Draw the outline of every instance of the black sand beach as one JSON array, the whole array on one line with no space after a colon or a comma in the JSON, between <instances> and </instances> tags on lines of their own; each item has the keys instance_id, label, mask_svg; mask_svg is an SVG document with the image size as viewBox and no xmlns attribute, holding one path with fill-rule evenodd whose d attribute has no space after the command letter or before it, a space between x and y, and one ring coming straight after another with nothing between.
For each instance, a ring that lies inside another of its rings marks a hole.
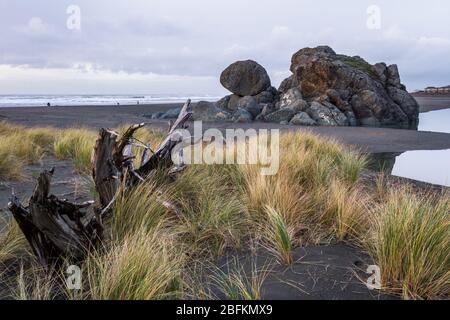
<instances>
[{"instance_id":1,"label":"black sand beach","mask_svg":"<svg viewBox=\"0 0 450 320\"><path fill-rule=\"evenodd\" d=\"M95 129L103 127L112 128L125 124L145 122L151 127L168 128L168 121L156 120L151 120L141 115L159 111L163 111L180 106L180 104L151 104L153 105L92 106L42 107L0 108L0 119L30 127L51 126L63 128L72 127L87 127ZM411 130L380 128L358 127L298 127L273 123L254 122L247 124L223 123L203 123L204 130L210 127L222 129L229 128L253 128L257 129L264 128L278 128L282 130L309 130L318 134L333 138L343 143L355 146L365 152L377 153L388 152L403 152L411 150L429 150L450 149L450 134L444 133L422 132ZM426 112L450 108L450 96L428 97L416 97L421 107L421 112Z\"/></svg>"},{"instance_id":2,"label":"black sand beach","mask_svg":"<svg viewBox=\"0 0 450 320\"><path fill-rule=\"evenodd\" d=\"M368 290L362 279L368 276L365 272L367 265L372 263L371 259L358 249L346 244L338 244L329 246L310 246L296 249L294 253L295 262L290 269L279 266L273 270L262 288L263 298L268 299L391 299L395 297ZM74 127L88 127L94 129L105 127L113 128L125 124L147 122L150 127L168 128L167 121L150 120L141 115L166 110L179 106L179 104L160 104L160 105L104 106L42 107L0 108L0 119L30 127L52 126L61 128ZM231 128L279 128L284 131L297 130L309 130L315 133L336 139L346 144L355 146L366 152L401 152L412 150L450 149L450 134L397 129L358 127L298 127L271 123L256 122L245 124L223 123L203 123L204 129L215 127L220 129ZM73 164L69 161L56 161L53 157L43 159L41 164L26 167L27 175L34 178L43 167L56 166L55 181L52 189L55 194L73 201L83 201L90 198L82 184L86 183L81 175L73 175ZM0 216L8 217L6 205L11 193L11 187L15 190L22 200L26 200L30 195L34 186L30 178L25 181L0 183ZM444 109L450 107L450 98L418 97L422 112ZM249 255L239 256L246 266ZM0 295L3 290L0 283Z\"/></svg>"}]
</instances>

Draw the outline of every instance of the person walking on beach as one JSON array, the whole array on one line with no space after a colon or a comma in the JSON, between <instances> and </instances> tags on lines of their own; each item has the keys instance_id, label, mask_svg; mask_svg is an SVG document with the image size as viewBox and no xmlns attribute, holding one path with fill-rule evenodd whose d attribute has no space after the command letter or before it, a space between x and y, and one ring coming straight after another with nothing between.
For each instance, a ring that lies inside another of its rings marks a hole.
<instances>
[{"instance_id":1,"label":"person walking on beach","mask_svg":"<svg viewBox=\"0 0 450 320\"><path fill-rule=\"evenodd\" d=\"M47 104L47 107L50 107L51 105L49 101Z\"/></svg>"}]
</instances>

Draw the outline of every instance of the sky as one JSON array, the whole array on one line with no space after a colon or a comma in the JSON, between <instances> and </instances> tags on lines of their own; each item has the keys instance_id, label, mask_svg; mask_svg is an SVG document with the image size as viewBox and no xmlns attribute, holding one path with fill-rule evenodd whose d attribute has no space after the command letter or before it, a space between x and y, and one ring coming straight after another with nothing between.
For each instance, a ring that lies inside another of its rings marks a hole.
<instances>
[{"instance_id":1,"label":"sky","mask_svg":"<svg viewBox=\"0 0 450 320\"><path fill-rule=\"evenodd\" d=\"M450 85L450 0L389 0L345 0L341 1L309 0L164 0L0 0L0 94L200 94L221 95L227 92L219 83L220 72L235 60L253 59L265 67L275 87L288 75L291 56L301 48L327 44L339 53L361 56L371 63L383 61L389 64L396 63L399 67L402 81L410 91L433 85Z\"/></svg>"}]
</instances>

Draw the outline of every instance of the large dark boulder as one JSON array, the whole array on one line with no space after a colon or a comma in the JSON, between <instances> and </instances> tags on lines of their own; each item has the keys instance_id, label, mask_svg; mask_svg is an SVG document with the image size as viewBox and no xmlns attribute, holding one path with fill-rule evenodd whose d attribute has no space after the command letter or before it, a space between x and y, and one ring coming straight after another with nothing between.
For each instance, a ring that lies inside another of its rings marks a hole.
<instances>
[{"instance_id":1,"label":"large dark boulder","mask_svg":"<svg viewBox=\"0 0 450 320\"><path fill-rule=\"evenodd\" d=\"M293 75L284 81L280 87L280 91L286 92L293 87L298 87L306 101L315 101L322 97L328 97L330 104L349 117L356 117L356 123L348 122L350 124L417 129L419 106L412 96L405 90L405 86L401 84L399 73L396 65L386 66L383 62L373 66L358 56L352 57L336 54L330 47L322 46L314 48L304 48L293 55L290 69ZM322 108L328 108L327 102L321 106L314 104L314 110L309 112L309 116L322 118L322 120L314 119L320 124L334 125L324 115L337 113L334 109L328 113ZM339 125L344 125L339 114Z\"/></svg>"},{"instance_id":2,"label":"large dark boulder","mask_svg":"<svg viewBox=\"0 0 450 320\"><path fill-rule=\"evenodd\" d=\"M271 85L270 79L265 69L255 61L251 60L244 61L238 61L232 64L223 71L220 77L220 81L223 86L234 94L241 96L255 96L269 88Z\"/></svg>"}]
</instances>

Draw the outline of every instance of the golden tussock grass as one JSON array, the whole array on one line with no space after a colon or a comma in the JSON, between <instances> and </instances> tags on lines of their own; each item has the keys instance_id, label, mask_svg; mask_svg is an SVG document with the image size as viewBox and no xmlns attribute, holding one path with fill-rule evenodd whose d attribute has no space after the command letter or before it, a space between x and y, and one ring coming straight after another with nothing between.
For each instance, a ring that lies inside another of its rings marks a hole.
<instances>
[{"instance_id":1,"label":"golden tussock grass","mask_svg":"<svg viewBox=\"0 0 450 320\"><path fill-rule=\"evenodd\" d=\"M17 259L22 255L28 253L29 247L27 242L24 236L17 223L12 219L0 218L0 263L3 263L7 261Z\"/></svg>"},{"instance_id":2,"label":"golden tussock grass","mask_svg":"<svg viewBox=\"0 0 450 320\"><path fill-rule=\"evenodd\" d=\"M187 168L170 187L172 191L174 203L179 207L182 213L181 221L173 226L173 230L184 238L196 251L217 256L221 254L228 247L240 247L244 236L248 220L238 192L235 185L231 183L239 173L235 166L212 165L212 166L194 165Z\"/></svg>"},{"instance_id":3,"label":"golden tussock grass","mask_svg":"<svg viewBox=\"0 0 450 320\"><path fill-rule=\"evenodd\" d=\"M352 230L362 223L362 208L358 208L358 203L364 203L364 197L359 198L357 187L360 173L364 168L366 161L364 157L358 153L347 149L334 141L318 137L308 133L290 133L282 136L280 140L280 165L277 174L272 176L261 176L257 166L242 166L246 182L246 191L243 195L245 203L250 213L258 217L265 217L266 208L270 207L281 216L294 241L294 245L304 245L310 243L320 243L331 239L340 240L356 235ZM347 203L346 198L352 199Z\"/></svg>"},{"instance_id":4,"label":"golden tussock grass","mask_svg":"<svg viewBox=\"0 0 450 320\"><path fill-rule=\"evenodd\" d=\"M64 160L72 160L77 170L83 173L89 173L91 169L91 157L97 136L95 132L91 130L80 128L75 128L71 129L67 129L60 132L56 137L54 144L54 152L57 159Z\"/></svg>"},{"instance_id":5,"label":"golden tussock grass","mask_svg":"<svg viewBox=\"0 0 450 320\"><path fill-rule=\"evenodd\" d=\"M360 179L367 162L364 156L332 140L316 136L310 133L288 133L280 136L280 163L278 172L270 177L261 175L261 165L190 165L173 180L162 170L154 173L151 183L139 185L119 196L111 218L106 221L109 236L102 247L91 253L82 266L84 278L82 299L157 299L188 297L186 267L201 261L212 261L229 250L247 249L261 243L281 264L292 264L292 254L296 247L345 241L363 245L381 268L383 287L407 298L429 298L449 296L450 225L449 220L450 201L448 194L436 195L417 193L406 187L387 184L385 176L379 177L371 190ZM51 150L61 159L72 159L81 172L90 171L90 157L97 133L86 129L70 129L54 132L48 128L27 133L27 139L42 151ZM261 287L265 277L259 271L250 276L239 269L235 272L216 273L215 282L228 298L249 299L261 299ZM0 261L16 255L23 242L23 237L12 224L0 241ZM161 131L141 130L137 138L155 148L165 136ZM11 155L25 162L40 158L24 145ZM16 127L0 123L0 135L7 134L11 142L18 141ZM52 284L41 283L39 292L30 296L48 296L45 289ZM20 296L27 297L23 284L18 284ZM0 153L9 148L0 146ZM207 295L206 291L199 289L200 294ZM167 202L176 207L168 209ZM28 279L27 270L22 279ZM6 164L0 164L0 172ZM141 161L139 152L136 162Z\"/></svg>"},{"instance_id":6,"label":"golden tussock grass","mask_svg":"<svg viewBox=\"0 0 450 320\"><path fill-rule=\"evenodd\" d=\"M88 298L98 300L147 300L177 298L180 294L181 273L185 258L182 250L166 232L162 229L151 232L142 231L131 234L119 242L111 244L104 252L92 253L86 261L85 267L88 276L87 290Z\"/></svg>"},{"instance_id":7,"label":"golden tussock grass","mask_svg":"<svg viewBox=\"0 0 450 320\"><path fill-rule=\"evenodd\" d=\"M111 238L118 240L124 239L128 235L142 230L150 232L163 220L168 217L168 210L162 203L168 199L168 194L161 189L154 183L148 183L139 185L129 192L119 194L109 222L110 228Z\"/></svg>"},{"instance_id":8,"label":"golden tussock grass","mask_svg":"<svg viewBox=\"0 0 450 320\"><path fill-rule=\"evenodd\" d=\"M450 197L447 193L442 195L430 194L417 194L407 187L399 187L390 190L385 200L372 209L373 221L371 221L370 236L367 241L367 246L376 263L380 267L382 284L385 289L401 294L405 298L432 298L449 296L450 290Z\"/></svg>"},{"instance_id":9,"label":"golden tussock grass","mask_svg":"<svg viewBox=\"0 0 450 320\"><path fill-rule=\"evenodd\" d=\"M7 180L16 180L24 178L24 174L23 172L25 164L33 164L39 162L48 150L48 145L53 141L54 131L50 128L36 128L28 129L21 126L14 125L4 122L0 122L0 179Z\"/></svg>"},{"instance_id":10,"label":"golden tussock grass","mask_svg":"<svg viewBox=\"0 0 450 320\"><path fill-rule=\"evenodd\" d=\"M240 263L238 259L233 259L227 262L226 271L216 267L213 268L213 272L210 276L212 283L227 300L261 300L263 297L262 287L270 271L270 266L264 265L258 268L256 261L252 260L249 265L250 270L248 270Z\"/></svg>"},{"instance_id":11,"label":"golden tussock grass","mask_svg":"<svg viewBox=\"0 0 450 320\"><path fill-rule=\"evenodd\" d=\"M16 300L53 300L58 298L59 287L60 283L55 275L47 272L40 267L35 262L30 266L27 267L20 263L20 268L17 276L13 279L12 288L12 298Z\"/></svg>"}]
</instances>

